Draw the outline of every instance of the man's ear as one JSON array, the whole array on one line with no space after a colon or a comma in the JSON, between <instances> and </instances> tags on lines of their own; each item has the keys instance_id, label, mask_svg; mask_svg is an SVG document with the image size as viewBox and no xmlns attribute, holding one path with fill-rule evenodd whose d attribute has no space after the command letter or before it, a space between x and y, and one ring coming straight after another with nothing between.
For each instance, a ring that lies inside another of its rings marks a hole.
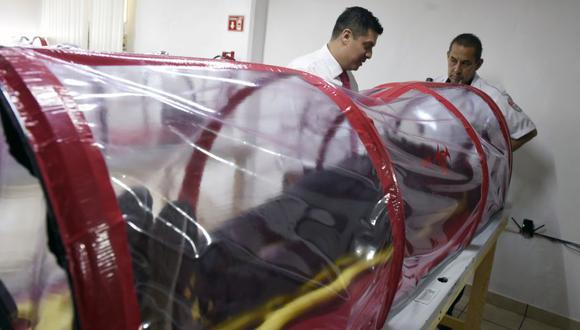
<instances>
[{"instance_id":1,"label":"man's ear","mask_svg":"<svg viewBox=\"0 0 580 330\"><path fill-rule=\"evenodd\" d=\"M482 59L483 58L479 59L477 63L476 70L478 70L481 66L483 64L484 60Z\"/></svg>"},{"instance_id":2,"label":"man's ear","mask_svg":"<svg viewBox=\"0 0 580 330\"><path fill-rule=\"evenodd\" d=\"M343 44L347 44L352 38L353 40L353 34L351 29L347 28L341 32L340 37Z\"/></svg>"}]
</instances>

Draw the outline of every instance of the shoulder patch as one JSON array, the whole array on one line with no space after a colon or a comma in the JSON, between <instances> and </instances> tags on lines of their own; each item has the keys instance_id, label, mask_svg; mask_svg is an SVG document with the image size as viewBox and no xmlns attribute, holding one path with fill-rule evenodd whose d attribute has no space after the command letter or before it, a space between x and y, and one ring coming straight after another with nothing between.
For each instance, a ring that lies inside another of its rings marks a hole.
<instances>
[{"instance_id":1,"label":"shoulder patch","mask_svg":"<svg viewBox=\"0 0 580 330\"><path fill-rule=\"evenodd\" d=\"M522 110L513 100L509 95L508 93L507 98L508 103L511 107L511 108L518 112L522 112Z\"/></svg>"}]
</instances>

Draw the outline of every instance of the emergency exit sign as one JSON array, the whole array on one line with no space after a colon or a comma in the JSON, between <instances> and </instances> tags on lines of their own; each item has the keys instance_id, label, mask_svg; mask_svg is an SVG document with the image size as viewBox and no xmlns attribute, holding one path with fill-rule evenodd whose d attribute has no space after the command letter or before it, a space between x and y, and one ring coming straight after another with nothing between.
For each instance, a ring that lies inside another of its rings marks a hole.
<instances>
[{"instance_id":1,"label":"emergency exit sign","mask_svg":"<svg viewBox=\"0 0 580 330\"><path fill-rule=\"evenodd\" d=\"M244 16L230 16L232 15L228 16L228 31L231 31L242 32L244 27Z\"/></svg>"}]
</instances>

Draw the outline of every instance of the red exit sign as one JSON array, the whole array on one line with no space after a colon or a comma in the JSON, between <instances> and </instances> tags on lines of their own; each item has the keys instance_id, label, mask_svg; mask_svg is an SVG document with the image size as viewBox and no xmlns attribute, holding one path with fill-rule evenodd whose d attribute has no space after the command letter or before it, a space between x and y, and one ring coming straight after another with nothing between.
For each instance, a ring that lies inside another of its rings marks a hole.
<instances>
[{"instance_id":1,"label":"red exit sign","mask_svg":"<svg viewBox=\"0 0 580 330\"><path fill-rule=\"evenodd\" d=\"M228 31L231 31L242 32L244 27L244 16L234 16L230 15L229 17L228 15Z\"/></svg>"}]
</instances>

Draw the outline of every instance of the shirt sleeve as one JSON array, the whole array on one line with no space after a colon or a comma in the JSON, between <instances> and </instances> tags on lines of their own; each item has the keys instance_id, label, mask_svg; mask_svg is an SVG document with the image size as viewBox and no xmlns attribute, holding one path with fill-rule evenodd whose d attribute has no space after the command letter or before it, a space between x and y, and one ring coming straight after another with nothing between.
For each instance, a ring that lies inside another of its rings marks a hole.
<instances>
[{"instance_id":1,"label":"shirt sleeve","mask_svg":"<svg viewBox=\"0 0 580 330\"><path fill-rule=\"evenodd\" d=\"M536 129L535 125L532 121L514 101L508 93L502 90L496 102L503 114L507 124L511 138L516 140L522 137Z\"/></svg>"}]
</instances>

